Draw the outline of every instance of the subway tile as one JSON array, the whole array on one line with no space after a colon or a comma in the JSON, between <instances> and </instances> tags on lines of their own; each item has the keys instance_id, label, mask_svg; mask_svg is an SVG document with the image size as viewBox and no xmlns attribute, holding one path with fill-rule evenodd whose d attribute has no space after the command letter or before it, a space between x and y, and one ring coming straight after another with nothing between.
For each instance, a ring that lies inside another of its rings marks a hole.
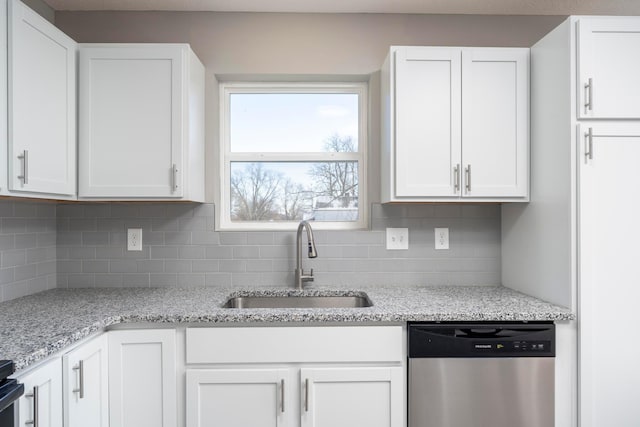
<instances>
[{"instance_id":1,"label":"subway tile","mask_svg":"<svg viewBox=\"0 0 640 427\"><path fill-rule=\"evenodd\" d=\"M72 204L64 204L60 203L62 204L58 204L57 211L57 216L62 217L76 218L80 218L84 217L85 207L81 204L74 203Z\"/></svg>"},{"instance_id":2,"label":"subway tile","mask_svg":"<svg viewBox=\"0 0 640 427\"><path fill-rule=\"evenodd\" d=\"M86 288L95 286L95 274L69 274L67 277L67 286L70 288Z\"/></svg>"},{"instance_id":3,"label":"subway tile","mask_svg":"<svg viewBox=\"0 0 640 427\"><path fill-rule=\"evenodd\" d=\"M191 273L191 261L183 260L166 260L164 263L164 272L169 273Z\"/></svg>"},{"instance_id":4,"label":"subway tile","mask_svg":"<svg viewBox=\"0 0 640 427\"><path fill-rule=\"evenodd\" d=\"M219 260L219 271L224 272L242 272L246 271L246 267L247 261L245 260Z\"/></svg>"},{"instance_id":5,"label":"subway tile","mask_svg":"<svg viewBox=\"0 0 640 427\"><path fill-rule=\"evenodd\" d=\"M205 273L205 286L212 287L228 287L232 285L232 273Z\"/></svg>"},{"instance_id":6,"label":"subway tile","mask_svg":"<svg viewBox=\"0 0 640 427\"><path fill-rule=\"evenodd\" d=\"M19 298L24 296L29 295L28 285L26 281L22 281L18 282L14 282L9 284L3 285L3 299L8 300Z\"/></svg>"},{"instance_id":7,"label":"subway tile","mask_svg":"<svg viewBox=\"0 0 640 427\"><path fill-rule=\"evenodd\" d=\"M84 210L84 216L88 218L95 218L97 219L102 218L109 217L111 212L111 203L103 203L101 204L93 204L85 205Z\"/></svg>"},{"instance_id":8,"label":"subway tile","mask_svg":"<svg viewBox=\"0 0 640 427\"><path fill-rule=\"evenodd\" d=\"M105 245L109 244L109 232L82 232L82 244L85 246L98 246Z\"/></svg>"},{"instance_id":9,"label":"subway tile","mask_svg":"<svg viewBox=\"0 0 640 427\"><path fill-rule=\"evenodd\" d=\"M151 246L150 259L178 259L178 248L174 246Z\"/></svg>"},{"instance_id":10,"label":"subway tile","mask_svg":"<svg viewBox=\"0 0 640 427\"><path fill-rule=\"evenodd\" d=\"M15 235L0 235L0 251L8 250L16 248L15 247Z\"/></svg>"},{"instance_id":11,"label":"subway tile","mask_svg":"<svg viewBox=\"0 0 640 427\"><path fill-rule=\"evenodd\" d=\"M177 277L177 285L184 288L201 287L205 287L205 274L189 274L179 273Z\"/></svg>"},{"instance_id":12,"label":"subway tile","mask_svg":"<svg viewBox=\"0 0 640 427\"><path fill-rule=\"evenodd\" d=\"M246 264L246 272L270 272L275 271L273 268L273 261L269 260L249 260Z\"/></svg>"},{"instance_id":13,"label":"subway tile","mask_svg":"<svg viewBox=\"0 0 640 427\"><path fill-rule=\"evenodd\" d=\"M125 220L120 218L97 218L96 221L96 230L98 231L121 232L125 232Z\"/></svg>"},{"instance_id":14,"label":"subway tile","mask_svg":"<svg viewBox=\"0 0 640 427\"><path fill-rule=\"evenodd\" d=\"M166 205L166 213L167 217L174 218L179 219L177 218L181 218L192 217L194 214L194 209L196 204L187 202L189 203L172 203Z\"/></svg>"},{"instance_id":15,"label":"subway tile","mask_svg":"<svg viewBox=\"0 0 640 427\"><path fill-rule=\"evenodd\" d=\"M219 272L219 262L221 261L215 260L211 260L196 260L192 261L192 272L196 273L199 272Z\"/></svg>"},{"instance_id":16,"label":"subway tile","mask_svg":"<svg viewBox=\"0 0 640 427\"><path fill-rule=\"evenodd\" d=\"M1 255L1 265L3 268L8 267L13 267L23 265L26 263L26 250L12 250L8 251L3 251Z\"/></svg>"},{"instance_id":17,"label":"subway tile","mask_svg":"<svg viewBox=\"0 0 640 427\"><path fill-rule=\"evenodd\" d=\"M214 206L213 204L207 203L203 203L205 204L200 204L196 205L193 209L193 215L197 217L213 217L215 213Z\"/></svg>"},{"instance_id":18,"label":"subway tile","mask_svg":"<svg viewBox=\"0 0 640 427\"><path fill-rule=\"evenodd\" d=\"M215 259L213 260L222 259L233 259L233 247L227 246L211 246L206 248L206 255L205 255L207 259Z\"/></svg>"},{"instance_id":19,"label":"subway tile","mask_svg":"<svg viewBox=\"0 0 640 427\"><path fill-rule=\"evenodd\" d=\"M46 277L35 277L37 278L28 279L27 281L27 285L29 293L30 294L41 292L47 289L48 285L48 282Z\"/></svg>"},{"instance_id":20,"label":"subway tile","mask_svg":"<svg viewBox=\"0 0 640 427\"><path fill-rule=\"evenodd\" d=\"M237 246L233 248L233 259L254 259L259 258L259 246Z\"/></svg>"},{"instance_id":21,"label":"subway tile","mask_svg":"<svg viewBox=\"0 0 640 427\"><path fill-rule=\"evenodd\" d=\"M109 273L109 261L105 260L82 260L82 273Z\"/></svg>"},{"instance_id":22,"label":"subway tile","mask_svg":"<svg viewBox=\"0 0 640 427\"><path fill-rule=\"evenodd\" d=\"M38 203L36 207L36 216L43 218L56 218L56 204L52 203Z\"/></svg>"},{"instance_id":23,"label":"subway tile","mask_svg":"<svg viewBox=\"0 0 640 427\"><path fill-rule=\"evenodd\" d=\"M15 234L15 249L29 249L37 247L37 234ZM55 245L55 238L54 243Z\"/></svg>"},{"instance_id":24,"label":"subway tile","mask_svg":"<svg viewBox=\"0 0 640 427\"><path fill-rule=\"evenodd\" d=\"M170 232L163 232L164 240L164 244L171 245L187 245L191 244L191 239L192 233L188 232Z\"/></svg>"},{"instance_id":25,"label":"subway tile","mask_svg":"<svg viewBox=\"0 0 640 427\"><path fill-rule=\"evenodd\" d=\"M274 245L274 232L247 232L247 245Z\"/></svg>"},{"instance_id":26,"label":"subway tile","mask_svg":"<svg viewBox=\"0 0 640 427\"><path fill-rule=\"evenodd\" d=\"M206 248L201 246L182 246L178 248L178 259L185 259L189 260L194 259L204 259L206 252Z\"/></svg>"},{"instance_id":27,"label":"subway tile","mask_svg":"<svg viewBox=\"0 0 640 427\"><path fill-rule=\"evenodd\" d=\"M16 217L37 217L37 208L35 203L23 202L18 202L14 204L14 211L13 215Z\"/></svg>"},{"instance_id":28,"label":"subway tile","mask_svg":"<svg viewBox=\"0 0 640 427\"><path fill-rule=\"evenodd\" d=\"M206 221L206 217L187 217L185 218L180 218L178 221L178 231L207 231Z\"/></svg>"},{"instance_id":29,"label":"subway tile","mask_svg":"<svg viewBox=\"0 0 640 427\"><path fill-rule=\"evenodd\" d=\"M109 261L109 273L135 273L139 272L138 267L138 260L122 259L124 260L113 260Z\"/></svg>"},{"instance_id":30,"label":"subway tile","mask_svg":"<svg viewBox=\"0 0 640 427\"><path fill-rule=\"evenodd\" d=\"M220 245L247 245L247 232L235 232L222 232L218 233L220 238Z\"/></svg>"},{"instance_id":31,"label":"subway tile","mask_svg":"<svg viewBox=\"0 0 640 427\"><path fill-rule=\"evenodd\" d=\"M97 247L95 248L87 248L95 250L95 259L118 259L124 257L124 247Z\"/></svg>"},{"instance_id":32,"label":"subway tile","mask_svg":"<svg viewBox=\"0 0 640 427\"><path fill-rule=\"evenodd\" d=\"M38 248L34 249L28 249L26 253L26 263L30 264L34 263L43 262L48 259L47 254L47 248Z\"/></svg>"},{"instance_id":33,"label":"subway tile","mask_svg":"<svg viewBox=\"0 0 640 427\"><path fill-rule=\"evenodd\" d=\"M57 262L57 271L61 273L82 273L82 261L78 260L62 260Z\"/></svg>"},{"instance_id":34,"label":"subway tile","mask_svg":"<svg viewBox=\"0 0 640 427\"><path fill-rule=\"evenodd\" d=\"M73 218L69 219L68 226L68 231L98 231L97 224L97 220L94 218Z\"/></svg>"},{"instance_id":35,"label":"subway tile","mask_svg":"<svg viewBox=\"0 0 640 427\"><path fill-rule=\"evenodd\" d=\"M36 265L37 269L36 274L38 277L42 276L51 275L55 275L57 271L57 262L54 260L50 261L49 261L38 263Z\"/></svg>"},{"instance_id":36,"label":"subway tile","mask_svg":"<svg viewBox=\"0 0 640 427\"><path fill-rule=\"evenodd\" d=\"M166 204L162 203L152 203L146 204L139 205L139 209L138 213L141 218L159 218L166 217L166 210L167 212Z\"/></svg>"},{"instance_id":37,"label":"subway tile","mask_svg":"<svg viewBox=\"0 0 640 427\"><path fill-rule=\"evenodd\" d=\"M0 270L0 284L5 284L10 283L15 281L15 268L3 268L1 269Z\"/></svg>"},{"instance_id":38,"label":"subway tile","mask_svg":"<svg viewBox=\"0 0 640 427\"><path fill-rule=\"evenodd\" d=\"M139 214L139 208L137 204L119 203L113 203L111 206L110 217L115 218L136 218Z\"/></svg>"},{"instance_id":39,"label":"subway tile","mask_svg":"<svg viewBox=\"0 0 640 427\"><path fill-rule=\"evenodd\" d=\"M178 231L178 220L173 218L153 218L151 223L152 225L152 231L174 231L174 232Z\"/></svg>"},{"instance_id":40,"label":"subway tile","mask_svg":"<svg viewBox=\"0 0 640 427\"><path fill-rule=\"evenodd\" d=\"M123 280L123 287L150 287L150 275L147 273L138 273L134 274L122 274Z\"/></svg>"},{"instance_id":41,"label":"subway tile","mask_svg":"<svg viewBox=\"0 0 640 427\"><path fill-rule=\"evenodd\" d=\"M38 233L37 236L37 246L40 247L46 247L55 246L57 243L57 235L54 231L50 233Z\"/></svg>"},{"instance_id":42,"label":"subway tile","mask_svg":"<svg viewBox=\"0 0 640 427\"><path fill-rule=\"evenodd\" d=\"M259 248L260 258L264 259L268 259L289 258L295 257L295 251L294 247L286 246L264 246Z\"/></svg>"},{"instance_id":43,"label":"subway tile","mask_svg":"<svg viewBox=\"0 0 640 427\"><path fill-rule=\"evenodd\" d=\"M30 279L36 277L37 272L37 268L35 264L30 264L22 266L15 267L15 276L13 280L18 281Z\"/></svg>"},{"instance_id":44,"label":"subway tile","mask_svg":"<svg viewBox=\"0 0 640 427\"><path fill-rule=\"evenodd\" d=\"M0 200L0 217L9 217L13 216L14 209L14 205L13 201L7 200Z\"/></svg>"},{"instance_id":45,"label":"subway tile","mask_svg":"<svg viewBox=\"0 0 640 427\"><path fill-rule=\"evenodd\" d=\"M143 230L143 234L142 238L143 246L151 246L170 245L179 244L166 241L165 238L166 232L149 231Z\"/></svg>"},{"instance_id":46,"label":"subway tile","mask_svg":"<svg viewBox=\"0 0 640 427\"><path fill-rule=\"evenodd\" d=\"M2 234L9 234L22 233L26 232L26 218L2 218Z\"/></svg>"},{"instance_id":47,"label":"subway tile","mask_svg":"<svg viewBox=\"0 0 640 427\"><path fill-rule=\"evenodd\" d=\"M136 260L137 268L137 273L161 273L164 269L164 261L160 260Z\"/></svg>"},{"instance_id":48,"label":"subway tile","mask_svg":"<svg viewBox=\"0 0 640 427\"><path fill-rule=\"evenodd\" d=\"M123 275L121 274L107 273L109 274L95 274L95 287L103 287L116 288L123 287Z\"/></svg>"},{"instance_id":49,"label":"subway tile","mask_svg":"<svg viewBox=\"0 0 640 427\"><path fill-rule=\"evenodd\" d=\"M151 273L150 276L150 287L173 287L177 286L177 274L173 273Z\"/></svg>"},{"instance_id":50,"label":"subway tile","mask_svg":"<svg viewBox=\"0 0 640 427\"><path fill-rule=\"evenodd\" d=\"M200 232L192 233L192 244L197 245L220 245L219 233L211 231L206 231L204 232Z\"/></svg>"}]
</instances>

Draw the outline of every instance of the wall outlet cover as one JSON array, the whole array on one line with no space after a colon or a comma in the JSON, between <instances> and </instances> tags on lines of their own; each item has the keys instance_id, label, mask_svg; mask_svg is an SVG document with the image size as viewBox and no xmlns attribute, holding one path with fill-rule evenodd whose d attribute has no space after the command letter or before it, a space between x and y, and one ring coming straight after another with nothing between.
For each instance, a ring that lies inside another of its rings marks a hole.
<instances>
[{"instance_id":1,"label":"wall outlet cover","mask_svg":"<svg viewBox=\"0 0 640 427\"><path fill-rule=\"evenodd\" d=\"M142 251L142 228L132 228L127 230L127 251Z\"/></svg>"},{"instance_id":2,"label":"wall outlet cover","mask_svg":"<svg viewBox=\"0 0 640 427\"><path fill-rule=\"evenodd\" d=\"M435 228L435 250L449 250L449 228Z\"/></svg>"},{"instance_id":3,"label":"wall outlet cover","mask_svg":"<svg viewBox=\"0 0 640 427\"><path fill-rule=\"evenodd\" d=\"M409 239L408 228L386 228L386 250L408 250L409 244Z\"/></svg>"}]
</instances>

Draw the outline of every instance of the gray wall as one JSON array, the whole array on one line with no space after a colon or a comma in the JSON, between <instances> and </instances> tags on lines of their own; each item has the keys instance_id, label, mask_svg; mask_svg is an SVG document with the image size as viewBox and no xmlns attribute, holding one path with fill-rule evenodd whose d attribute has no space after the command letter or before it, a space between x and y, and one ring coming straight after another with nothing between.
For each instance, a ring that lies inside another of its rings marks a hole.
<instances>
[{"instance_id":1,"label":"gray wall","mask_svg":"<svg viewBox=\"0 0 640 427\"><path fill-rule=\"evenodd\" d=\"M292 286L295 260L295 234L291 232L213 232L214 208L213 204L166 203L132 204L120 203L60 204L57 210L57 225L58 287L181 286ZM372 230L343 232L315 231L319 258L302 260L305 268L315 268L316 284L346 287L372 284L423 285L483 285L500 283L500 214L498 205L373 205ZM410 247L408 251L386 251L384 227L408 227ZM143 250L139 252L126 252L126 228L143 228ZM434 227L450 227L450 251L434 251Z\"/></svg>"},{"instance_id":2,"label":"gray wall","mask_svg":"<svg viewBox=\"0 0 640 427\"><path fill-rule=\"evenodd\" d=\"M56 204L52 202L40 202L0 200L0 301L4 301L56 287Z\"/></svg>"},{"instance_id":3,"label":"gray wall","mask_svg":"<svg viewBox=\"0 0 640 427\"><path fill-rule=\"evenodd\" d=\"M53 23L55 18L55 13L53 9L46 3L42 0L20 0L25 4L49 21Z\"/></svg>"}]
</instances>

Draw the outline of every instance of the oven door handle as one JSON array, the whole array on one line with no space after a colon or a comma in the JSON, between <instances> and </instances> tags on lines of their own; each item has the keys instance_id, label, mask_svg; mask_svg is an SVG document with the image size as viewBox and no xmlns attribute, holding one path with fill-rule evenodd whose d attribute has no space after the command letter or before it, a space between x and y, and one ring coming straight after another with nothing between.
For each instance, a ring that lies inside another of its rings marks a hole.
<instances>
[{"instance_id":1,"label":"oven door handle","mask_svg":"<svg viewBox=\"0 0 640 427\"><path fill-rule=\"evenodd\" d=\"M2 396L0 398L0 412L4 411L4 410L10 406L24 394L24 385L16 383L12 386L6 387L5 385Z\"/></svg>"}]
</instances>

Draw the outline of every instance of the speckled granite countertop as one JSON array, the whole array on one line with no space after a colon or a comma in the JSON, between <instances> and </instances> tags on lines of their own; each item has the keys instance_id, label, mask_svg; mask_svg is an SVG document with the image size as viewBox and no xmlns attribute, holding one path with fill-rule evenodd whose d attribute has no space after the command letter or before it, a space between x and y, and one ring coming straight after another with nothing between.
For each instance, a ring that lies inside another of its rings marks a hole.
<instances>
[{"instance_id":1,"label":"speckled granite countertop","mask_svg":"<svg viewBox=\"0 0 640 427\"><path fill-rule=\"evenodd\" d=\"M361 287L356 291L315 288L304 290L304 294L325 295L351 295L366 291L374 305L366 308L318 309L228 309L220 307L229 297L252 294L277 295L296 294L294 290L266 288L239 291L233 288L208 288L190 289L156 288L92 289L54 289L0 304L0 359L14 359L18 371L104 328L121 323L229 323L294 322L318 323L327 322L395 322L418 321L458 321L571 320L574 316L568 309L548 303L501 286L389 287Z\"/></svg>"}]
</instances>

